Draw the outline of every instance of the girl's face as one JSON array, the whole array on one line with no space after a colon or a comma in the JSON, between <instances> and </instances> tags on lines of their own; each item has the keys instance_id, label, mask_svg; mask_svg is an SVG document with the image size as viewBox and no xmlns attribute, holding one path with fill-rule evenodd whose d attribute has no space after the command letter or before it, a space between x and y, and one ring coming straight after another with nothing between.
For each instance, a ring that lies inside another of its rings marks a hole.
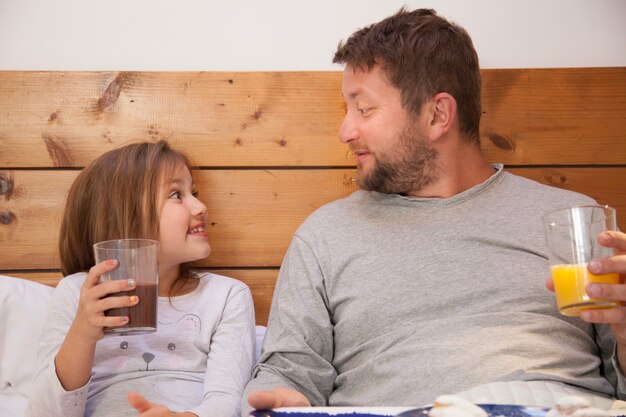
<instances>
[{"instance_id":1,"label":"girl's face","mask_svg":"<svg viewBox=\"0 0 626 417\"><path fill-rule=\"evenodd\" d=\"M163 185L162 195L165 200L160 212L159 227L160 256L159 260L160 266L166 268L205 258L210 254L210 247L205 229L207 224L207 208L201 201L196 198L197 195L189 169L185 165L175 170L170 182Z\"/></svg>"}]
</instances>

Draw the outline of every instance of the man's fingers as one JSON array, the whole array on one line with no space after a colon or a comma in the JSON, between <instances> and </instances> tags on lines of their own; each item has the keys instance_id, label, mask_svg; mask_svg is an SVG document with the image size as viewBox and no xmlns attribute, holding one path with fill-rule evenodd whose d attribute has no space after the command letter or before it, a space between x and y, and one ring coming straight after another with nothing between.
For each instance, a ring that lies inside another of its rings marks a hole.
<instances>
[{"instance_id":1,"label":"man's fingers","mask_svg":"<svg viewBox=\"0 0 626 417\"><path fill-rule=\"evenodd\" d=\"M285 388L277 388L272 390L256 391L252 391L248 396L248 401L251 406L257 410L270 409L281 407L287 407L310 406L310 403L304 395L297 391Z\"/></svg>"},{"instance_id":2,"label":"man's fingers","mask_svg":"<svg viewBox=\"0 0 626 417\"><path fill-rule=\"evenodd\" d=\"M622 232L614 231L606 231L598 234L597 240L602 246L611 247L621 252L626 252L626 234Z\"/></svg>"}]
</instances>

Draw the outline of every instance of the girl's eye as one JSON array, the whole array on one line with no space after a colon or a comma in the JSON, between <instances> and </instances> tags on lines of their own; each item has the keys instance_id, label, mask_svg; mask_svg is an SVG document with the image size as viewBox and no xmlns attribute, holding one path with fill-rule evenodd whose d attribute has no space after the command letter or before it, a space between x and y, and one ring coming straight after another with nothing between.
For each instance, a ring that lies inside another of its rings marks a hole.
<instances>
[{"instance_id":1,"label":"girl's eye","mask_svg":"<svg viewBox=\"0 0 626 417\"><path fill-rule=\"evenodd\" d=\"M196 198L198 198L199 194L199 192L194 190L192 193L192 196Z\"/></svg>"},{"instance_id":2,"label":"girl's eye","mask_svg":"<svg viewBox=\"0 0 626 417\"><path fill-rule=\"evenodd\" d=\"M178 191L171 193L169 197L171 199L181 199L181 193Z\"/></svg>"}]
</instances>

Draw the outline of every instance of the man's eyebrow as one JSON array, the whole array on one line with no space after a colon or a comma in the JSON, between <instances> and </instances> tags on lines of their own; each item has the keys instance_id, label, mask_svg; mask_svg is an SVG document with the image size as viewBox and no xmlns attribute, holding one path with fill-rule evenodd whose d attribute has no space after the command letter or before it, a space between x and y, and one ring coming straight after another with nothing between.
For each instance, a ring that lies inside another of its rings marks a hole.
<instances>
[{"instance_id":1,"label":"man's eyebrow","mask_svg":"<svg viewBox=\"0 0 626 417\"><path fill-rule=\"evenodd\" d=\"M352 100L356 98L361 94L361 89L354 91L349 94L347 98Z\"/></svg>"}]
</instances>

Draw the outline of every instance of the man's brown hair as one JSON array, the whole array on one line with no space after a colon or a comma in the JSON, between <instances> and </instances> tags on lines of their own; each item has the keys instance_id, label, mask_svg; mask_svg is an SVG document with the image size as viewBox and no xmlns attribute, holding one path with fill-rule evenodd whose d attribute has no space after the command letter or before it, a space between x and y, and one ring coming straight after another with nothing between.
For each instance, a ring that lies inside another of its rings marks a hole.
<instances>
[{"instance_id":1,"label":"man's brown hair","mask_svg":"<svg viewBox=\"0 0 626 417\"><path fill-rule=\"evenodd\" d=\"M66 275L89 270L95 263L92 245L101 241L131 238L148 238L158 240L159 234L159 216L163 201L162 195L164 184L169 184L169 180L177 169L185 166L191 170L191 165L187 156L180 152L171 148L167 142L159 141L155 143L146 142L131 144L108 152L97 158L80 173L69 190L59 236L59 249L62 273ZM181 278L188 278L193 275L188 264L182 264L181 269Z\"/></svg>"},{"instance_id":2,"label":"man's brown hair","mask_svg":"<svg viewBox=\"0 0 626 417\"><path fill-rule=\"evenodd\" d=\"M379 65L392 85L400 90L404 108L412 114L418 115L424 103L434 95L443 92L451 94L457 100L460 130L468 139L479 141L479 128L481 113L481 78L478 57L469 34L462 28L439 16L432 9L420 9L409 11L403 7L399 12L379 22L359 30L350 36L346 42L340 43L332 62L350 65L355 70L371 70L375 65Z\"/></svg>"}]
</instances>

